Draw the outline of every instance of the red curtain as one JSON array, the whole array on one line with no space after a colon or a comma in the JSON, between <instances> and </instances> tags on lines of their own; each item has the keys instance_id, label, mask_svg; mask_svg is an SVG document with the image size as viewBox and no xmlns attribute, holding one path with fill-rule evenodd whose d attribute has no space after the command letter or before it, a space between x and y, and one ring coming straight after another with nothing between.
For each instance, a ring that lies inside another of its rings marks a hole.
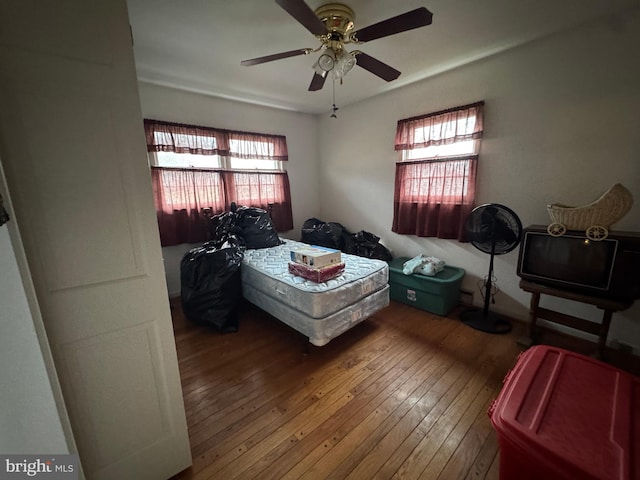
<instances>
[{"instance_id":1,"label":"red curtain","mask_svg":"<svg viewBox=\"0 0 640 480\"><path fill-rule=\"evenodd\" d=\"M224 171L222 176L228 201L227 210L233 201L238 205L243 205L261 208L269 212L274 228L280 232L293 229L293 224L290 188L287 172L265 173Z\"/></svg>"},{"instance_id":2,"label":"red curtain","mask_svg":"<svg viewBox=\"0 0 640 480\"><path fill-rule=\"evenodd\" d=\"M288 161L288 153L285 136L228 130L184 124L145 119L144 123L147 147L147 151L159 151L205 155L231 156L236 158L255 159L263 159L283 161Z\"/></svg>"},{"instance_id":3,"label":"red curtain","mask_svg":"<svg viewBox=\"0 0 640 480\"><path fill-rule=\"evenodd\" d=\"M395 233L416 235L422 237L434 237L466 241L464 227L467 217L474 206L478 156L474 155L428 158L411 161L398 162L396 166L394 197L394 215L392 229ZM444 145L481 138L483 129L482 113L484 102L474 104L398 121L395 150L410 150L437 145Z\"/></svg>"},{"instance_id":4,"label":"red curtain","mask_svg":"<svg viewBox=\"0 0 640 480\"><path fill-rule=\"evenodd\" d=\"M188 169L177 169L152 167L151 171L154 196L162 247L184 243L200 243L206 240L208 213L215 214L225 211L224 192L221 175L215 171L211 171Z\"/></svg>"},{"instance_id":5,"label":"red curtain","mask_svg":"<svg viewBox=\"0 0 640 480\"><path fill-rule=\"evenodd\" d=\"M435 237L465 241L464 224L473 207L473 200L475 196L475 184L477 168L477 155L453 160L410 162L399 162L396 166L394 201L394 214L392 231L401 234L409 234L425 237Z\"/></svg>"},{"instance_id":6,"label":"red curtain","mask_svg":"<svg viewBox=\"0 0 640 480\"><path fill-rule=\"evenodd\" d=\"M238 205L262 208L270 214L274 228L278 231L287 231L293 228L290 188L287 172L243 171L239 170L151 167L152 181L162 247L184 243L200 243L207 239L208 217L229 210L233 201ZM265 159L279 161L289 160L285 136L226 130L146 119L144 123L148 152L164 152L187 153L199 155L215 155L240 159Z\"/></svg>"},{"instance_id":7,"label":"red curtain","mask_svg":"<svg viewBox=\"0 0 640 480\"><path fill-rule=\"evenodd\" d=\"M184 243L201 243L207 239L208 217L230 210L232 201L241 206L248 206L262 208L270 214L274 228L278 231L287 231L293 228L289 181L287 172L269 173L244 173L214 170L183 169L152 167L152 182L162 247Z\"/></svg>"},{"instance_id":8,"label":"red curtain","mask_svg":"<svg viewBox=\"0 0 640 480\"><path fill-rule=\"evenodd\" d=\"M397 130L395 140L395 151L407 150L435 145L451 144L456 142L481 138L483 131L483 117L484 101L472 104L453 108L420 116L399 120L397 124Z\"/></svg>"}]
</instances>

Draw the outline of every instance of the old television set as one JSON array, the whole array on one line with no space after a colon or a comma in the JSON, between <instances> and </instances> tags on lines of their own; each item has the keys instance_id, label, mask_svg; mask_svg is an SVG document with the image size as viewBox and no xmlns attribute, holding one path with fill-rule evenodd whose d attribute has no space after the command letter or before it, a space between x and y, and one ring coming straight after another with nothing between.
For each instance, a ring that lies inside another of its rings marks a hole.
<instances>
[{"instance_id":1,"label":"old television set","mask_svg":"<svg viewBox=\"0 0 640 480\"><path fill-rule=\"evenodd\" d=\"M588 239L583 231L568 231L559 237L548 234L545 226L533 225L525 229L518 259L517 273L521 278L539 284L598 297L622 300L632 300L640 298L640 233L624 232L610 232L607 238L597 241Z\"/></svg>"}]
</instances>

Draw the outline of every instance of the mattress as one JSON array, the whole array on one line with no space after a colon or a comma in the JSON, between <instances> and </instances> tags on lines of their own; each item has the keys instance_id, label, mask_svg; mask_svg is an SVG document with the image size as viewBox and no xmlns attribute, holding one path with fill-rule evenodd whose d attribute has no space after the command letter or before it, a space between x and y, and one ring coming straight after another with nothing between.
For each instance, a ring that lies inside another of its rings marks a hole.
<instances>
[{"instance_id":1,"label":"mattress","mask_svg":"<svg viewBox=\"0 0 640 480\"><path fill-rule=\"evenodd\" d=\"M323 318L385 287L388 283L388 264L381 260L371 259L343 253L341 258L345 264L345 269L342 275L323 283L317 283L290 273L288 267L291 249L309 245L291 240L284 240L285 244L263 249L253 249L245 251L241 272L242 282L250 285L268 295L280 299L291 307L312 318Z\"/></svg>"},{"instance_id":2,"label":"mattress","mask_svg":"<svg viewBox=\"0 0 640 480\"><path fill-rule=\"evenodd\" d=\"M342 260L345 264L345 270L340 276L322 283L317 283L295 275L289 272L290 251L295 248L309 245L291 240L284 240L283 245L262 249L254 249L245 251L241 272L243 296L248 300L308 337L312 344L321 346L389 304L388 264L382 260L372 259L342 253Z\"/></svg>"}]
</instances>

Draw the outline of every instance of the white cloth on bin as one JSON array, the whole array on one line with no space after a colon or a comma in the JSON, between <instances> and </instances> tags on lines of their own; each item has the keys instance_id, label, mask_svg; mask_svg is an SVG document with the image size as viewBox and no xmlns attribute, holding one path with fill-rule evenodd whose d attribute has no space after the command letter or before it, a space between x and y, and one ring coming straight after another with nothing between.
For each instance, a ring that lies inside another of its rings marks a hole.
<instances>
[{"instance_id":1,"label":"white cloth on bin","mask_svg":"<svg viewBox=\"0 0 640 480\"><path fill-rule=\"evenodd\" d=\"M403 265L403 273L406 275L410 275L416 273L428 276L433 276L443 270L445 265L445 262L433 256L428 256L424 254L421 254L407 261Z\"/></svg>"},{"instance_id":2,"label":"white cloth on bin","mask_svg":"<svg viewBox=\"0 0 640 480\"><path fill-rule=\"evenodd\" d=\"M428 276L433 276L440 272L444 269L445 262L441 260L434 257L427 257L428 261L425 263L414 272L420 274Z\"/></svg>"}]
</instances>

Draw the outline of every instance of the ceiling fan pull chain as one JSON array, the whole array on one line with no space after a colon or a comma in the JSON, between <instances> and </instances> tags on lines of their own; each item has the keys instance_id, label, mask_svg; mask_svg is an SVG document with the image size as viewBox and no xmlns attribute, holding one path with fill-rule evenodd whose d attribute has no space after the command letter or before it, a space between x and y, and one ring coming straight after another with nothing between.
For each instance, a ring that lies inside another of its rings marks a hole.
<instances>
[{"instance_id":1,"label":"ceiling fan pull chain","mask_svg":"<svg viewBox=\"0 0 640 480\"><path fill-rule=\"evenodd\" d=\"M333 94L332 115L331 113L330 118L337 118L336 112L340 109L337 106L336 108L335 99L335 77L334 77L332 82Z\"/></svg>"}]
</instances>

